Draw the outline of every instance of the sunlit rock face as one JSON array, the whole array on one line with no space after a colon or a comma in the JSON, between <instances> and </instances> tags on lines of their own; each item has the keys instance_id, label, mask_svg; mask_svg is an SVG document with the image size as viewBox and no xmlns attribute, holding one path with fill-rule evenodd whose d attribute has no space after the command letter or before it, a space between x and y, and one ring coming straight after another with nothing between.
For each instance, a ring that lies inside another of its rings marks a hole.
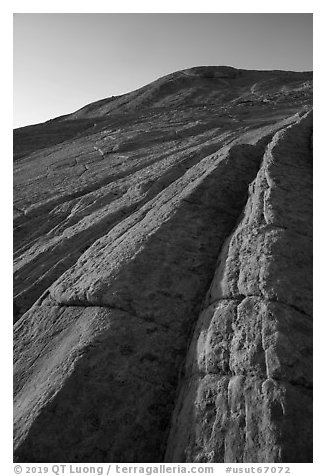
<instances>
[{"instance_id":1,"label":"sunlit rock face","mask_svg":"<svg viewBox=\"0 0 326 476\"><path fill-rule=\"evenodd\" d=\"M67 116L14 131L14 375L14 445L16 462L312 462L312 74L277 71L250 71L221 67L202 67L176 72L126 95L101 100Z\"/></svg>"}]
</instances>

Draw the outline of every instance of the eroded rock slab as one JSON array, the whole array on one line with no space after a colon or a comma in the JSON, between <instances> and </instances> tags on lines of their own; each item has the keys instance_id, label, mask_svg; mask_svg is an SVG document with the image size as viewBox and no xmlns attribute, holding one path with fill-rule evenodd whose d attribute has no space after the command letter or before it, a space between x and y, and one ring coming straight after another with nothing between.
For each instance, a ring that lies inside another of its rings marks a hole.
<instances>
[{"instance_id":1,"label":"eroded rock slab","mask_svg":"<svg viewBox=\"0 0 326 476\"><path fill-rule=\"evenodd\" d=\"M20 131L15 166L15 349L15 460L25 462L297 462L311 461L311 264L312 206L310 73L250 72L228 68L195 68L166 77L130 94L92 104L71 115Z\"/></svg>"},{"instance_id":2,"label":"eroded rock slab","mask_svg":"<svg viewBox=\"0 0 326 476\"><path fill-rule=\"evenodd\" d=\"M220 254L216 271L188 353L185 375L174 414L165 461L230 462L307 462L312 460L312 310L311 305L312 251L311 220L312 216L311 153L309 143L311 131L311 116L277 133L266 149L261 168L251 186L247 204L236 228L226 241Z\"/></svg>"}]
</instances>

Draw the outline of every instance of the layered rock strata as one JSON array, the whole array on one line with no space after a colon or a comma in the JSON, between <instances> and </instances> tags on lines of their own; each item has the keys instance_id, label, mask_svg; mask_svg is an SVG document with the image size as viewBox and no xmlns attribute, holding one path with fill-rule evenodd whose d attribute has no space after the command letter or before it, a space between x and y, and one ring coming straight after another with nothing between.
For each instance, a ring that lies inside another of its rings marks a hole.
<instances>
[{"instance_id":1,"label":"layered rock strata","mask_svg":"<svg viewBox=\"0 0 326 476\"><path fill-rule=\"evenodd\" d=\"M312 462L312 296L311 282L312 268L312 169L310 144L311 134L311 117L276 133L266 150L260 170L250 187L250 194L242 217L234 231L225 242L219 257L216 272L201 312L187 358L185 376L181 384L166 456L166 461L231 462Z\"/></svg>"},{"instance_id":2,"label":"layered rock strata","mask_svg":"<svg viewBox=\"0 0 326 476\"><path fill-rule=\"evenodd\" d=\"M87 128L90 117L102 114L89 129L70 139L74 129L60 132L67 141L52 136L49 148L31 152L31 141L21 142L15 167L16 192L15 317L14 335L15 375L15 460L29 462L311 462L311 357L312 173L311 148L312 120L305 94L299 108L293 99L293 76L285 76L292 87L286 95L274 77L275 92L265 80L254 82L235 69L205 70L205 87L211 91L211 80L218 81L217 96L230 117L218 117L208 102L217 99L212 93L205 108L176 111L163 109L164 101L171 102L176 86L170 78L127 98L101 102L66 118ZM105 117L116 106L130 111L146 101L151 104L145 115ZM202 85L198 71L176 75L177 96L187 81ZM243 120L240 97L256 111L255 120ZM267 91L281 99L282 104L266 113ZM220 84L237 84L229 97ZM298 92L309 89L302 80L295 82ZM160 96L157 112L150 109ZM62 126L64 119L54 124L57 132ZM194 91L188 91L189 97L198 98Z\"/></svg>"}]
</instances>

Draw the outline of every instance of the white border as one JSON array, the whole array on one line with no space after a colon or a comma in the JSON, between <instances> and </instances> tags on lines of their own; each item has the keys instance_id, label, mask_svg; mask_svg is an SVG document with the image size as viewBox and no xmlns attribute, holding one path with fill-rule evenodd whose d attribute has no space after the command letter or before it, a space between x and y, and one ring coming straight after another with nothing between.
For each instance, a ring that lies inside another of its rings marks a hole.
<instances>
[{"instance_id":1,"label":"white border","mask_svg":"<svg viewBox=\"0 0 326 476\"><path fill-rule=\"evenodd\" d=\"M326 21L323 3L315 1L275 1L271 2L245 1L222 2L210 1L193 2L167 1L163 2L125 1L113 2L94 0L90 2L80 1L58 0L54 1L19 1L7 2L1 6L0 23L2 71L1 78L2 107L0 116L1 124L2 154L1 161L3 181L0 188L1 198L1 226L2 261L1 286L3 303L1 317L1 344L2 382L1 395L2 423L0 448L1 454L0 467L7 476L13 474L12 455L12 310L11 302L12 290L11 278L12 264L12 215L11 211L12 197L12 106L13 88L12 65L12 13L19 13L206 13L314 13L314 106L314 155L315 159L314 190L314 220L315 225L314 254L314 295L315 325L314 380L315 384L314 411L314 464L291 465L293 475L318 475L325 474L323 463L325 451L324 444L325 423L324 396L325 369L324 360L325 319L322 311L324 306L323 298L325 283L325 235L324 231L325 215L325 200L324 193L326 175L325 170L325 149L323 138L325 134L325 114L324 91L326 84L324 53ZM221 470L222 464L215 474L223 474Z\"/></svg>"}]
</instances>

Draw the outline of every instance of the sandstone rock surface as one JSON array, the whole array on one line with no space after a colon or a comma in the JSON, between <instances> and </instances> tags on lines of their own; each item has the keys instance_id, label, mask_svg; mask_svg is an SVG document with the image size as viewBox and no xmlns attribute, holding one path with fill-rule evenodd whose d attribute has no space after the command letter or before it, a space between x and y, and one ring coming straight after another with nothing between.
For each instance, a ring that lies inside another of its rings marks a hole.
<instances>
[{"instance_id":1,"label":"sandstone rock surface","mask_svg":"<svg viewBox=\"0 0 326 476\"><path fill-rule=\"evenodd\" d=\"M14 132L14 230L15 234L14 283L15 460L28 462L311 462L312 418L312 152L311 73L248 71L225 67L201 67L177 72L127 95L99 101L70 115Z\"/></svg>"}]
</instances>

